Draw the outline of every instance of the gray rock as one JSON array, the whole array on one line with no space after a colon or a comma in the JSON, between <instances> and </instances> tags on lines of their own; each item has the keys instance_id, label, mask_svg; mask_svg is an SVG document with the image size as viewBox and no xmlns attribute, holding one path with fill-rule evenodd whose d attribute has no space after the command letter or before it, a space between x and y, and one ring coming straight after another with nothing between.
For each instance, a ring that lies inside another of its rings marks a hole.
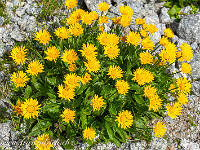
<instances>
[{"instance_id":1,"label":"gray rock","mask_svg":"<svg viewBox=\"0 0 200 150\"><path fill-rule=\"evenodd\" d=\"M170 23L172 21L168 13L168 9L164 7L161 9L161 12L159 18L161 23Z\"/></svg>"},{"instance_id":2,"label":"gray rock","mask_svg":"<svg viewBox=\"0 0 200 150\"><path fill-rule=\"evenodd\" d=\"M12 0L13 5L15 6L19 6L21 1L22 0Z\"/></svg>"},{"instance_id":3,"label":"gray rock","mask_svg":"<svg viewBox=\"0 0 200 150\"><path fill-rule=\"evenodd\" d=\"M186 14L190 14L190 11L193 9L189 6L183 8L179 11Z\"/></svg>"},{"instance_id":4,"label":"gray rock","mask_svg":"<svg viewBox=\"0 0 200 150\"><path fill-rule=\"evenodd\" d=\"M0 16L0 26L2 26L5 20L3 16Z\"/></svg>"},{"instance_id":5,"label":"gray rock","mask_svg":"<svg viewBox=\"0 0 200 150\"><path fill-rule=\"evenodd\" d=\"M194 42L190 45L193 50L199 49L198 48L198 44L195 42Z\"/></svg>"},{"instance_id":6,"label":"gray rock","mask_svg":"<svg viewBox=\"0 0 200 150\"><path fill-rule=\"evenodd\" d=\"M29 5L29 9L26 9L26 13L29 15L32 15L36 16L41 12L41 8L38 7L36 3L33 3L30 7Z\"/></svg>"},{"instance_id":7,"label":"gray rock","mask_svg":"<svg viewBox=\"0 0 200 150\"><path fill-rule=\"evenodd\" d=\"M18 7L20 8L17 8L15 14L18 15L16 16L23 17L21 16L25 14L25 10L27 10L22 7Z\"/></svg>"},{"instance_id":8,"label":"gray rock","mask_svg":"<svg viewBox=\"0 0 200 150\"><path fill-rule=\"evenodd\" d=\"M4 33L6 30L4 27L0 27L0 35Z\"/></svg>"},{"instance_id":9,"label":"gray rock","mask_svg":"<svg viewBox=\"0 0 200 150\"><path fill-rule=\"evenodd\" d=\"M5 75L4 71L0 71L0 82L1 82L5 79Z\"/></svg>"},{"instance_id":10,"label":"gray rock","mask_svg":"<svg viewBox=\"0 0 200 150\"><path fill-rule=\"evenodd\" d=\"M0 142L2 147L6 149L10 149L9 140L10 133L11 127L10 129L11 122L6 122L8 123L0 123L0 130L1 128L0 133Z\"/></svg>"},{"instance_id":11,"label":"gray rock","mask_svg":"<svg viewBox=\"0 0 200 150\"><path fill-rule=\"evenodd\" d=\"M195 42L200 43L200 13L197 14L185 16L186 17L182 18L179 24L178 30L177 31L177 35L178 33L179 37L189 42Z\"/></svg>"},{"instance_id":12,"label":"gray rock","mask_svg":"<svg viewBox=\"0 0 200 150\"><path fill-rule=\"evenodd\" d=\"M143 7L143 3L140 1L129 1L128 0L127 5L130 6L130 9L131 7L134 12L134 14L138 14L141 10Z\"/></svg>"},{"instance_id":13,"label":"gray rock","mask_svg":"<svg viewBox=\"0 0 200 150\"><path fill-rule=\"evenodd\" d=\"M184 139L181 139L180 145L182 149L187 150L199 150L200 148L198 144L196 143L190 142L188 139L187 141L184 137Z\"/></svg>"},{"instance_id":14,"label":"gray rock","mask_svg":"<svg viewBox=\"0 0 200 150\"><path fill-rule=\"evenodd\" d=\"M153 14L145 16L145 18L144 18L147 24L155 24L155 25L159 23L159 18L157 14L153 13Z\"/></svg>"},{"instance_id":15,"label":"gray rock","mask_svg":"<svg viewBox=\"0 0 200 150\"><path fill-rule=\"evenodd\" d=\"M177 47L180 47L181 44L188 43L186 40L179 38L177 42Z\"/></svg>"},{"instance_id":16,"label":"gray rock","mask_svg":"<svg viewBox=\"0 0 200 150\"><path fill-rule=\"evenodd\" d=\"M166 150L167 146L167 141L165 139L161 138L153 138L148 149L149 150Z\"/></svg>"},{"instance_id":17,"label":"gray rock","mask_svg":"<svg viewBox=\"0 0 200 150\"><path fill-rule=\"evenodd\" d=\"M172 43L175 43L179 40L177 36L175 34L173 39L172 37Z\"/></svg>"},{"instance_id":18,"label":"gray rock","mask_svg":"<svg viewBox=\"0 0 200 150\"><path fill-rule=\"evenodd\" d=\"M10 21L14 23L18 22L20 18L21 17L19 17L15 15L11 15Z\"/></svg>"},{"instance_id":19,"label":"gray rock","mask_svg":"<svg viewBox=\"0 0 200 150\"><path fill-rule=\"evenodd\" d=\"M24 37L20 32L19 30L14 30L10 33L11 37L12 38L17 41L24 41Z\"/></svg>"}]
</instances>

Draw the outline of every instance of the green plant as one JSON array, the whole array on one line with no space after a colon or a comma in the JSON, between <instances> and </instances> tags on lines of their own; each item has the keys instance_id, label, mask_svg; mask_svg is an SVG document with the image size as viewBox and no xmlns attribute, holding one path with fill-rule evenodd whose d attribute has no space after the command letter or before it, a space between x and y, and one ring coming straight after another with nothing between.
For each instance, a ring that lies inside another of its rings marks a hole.
<instances>
[{"instance_id":1,"label":"green plant","mask_svg":"<svg viewBox=\"0 0 200 150\"><path fill-rule=\"evenodd\" d=\"M4 2L0 2L0 16L4 17L5 20L3 24L4 25L8 24L10 21L10 19L7 15L5 9L5 3Z\"/></svg>"},{"instance_id":2,"label":"green plant","mask_svg":"<svg viewBox=\"0 0 200 150\"><path fill-rule=\"evenodd\" d=\"M190 61L193 55L191 47L187 44L181 45L181 51L177 51L176 45L168 41L175 36L169 28L164 30L165 35L156 45L150 40L149 35L154 33L158 30L155 25L150 25L146 24L145 20L140 18L136 19L136 24L143 29L122 36L123 29L130 25L133 10L128 6L122 6L119 11L124 15L111 19L114 23L110 31L104 32L104 24L108 23L108 18L105 16L99 16L94 11L89 13L79 9L75 10L66 20L67 23L49 33L46 29L42 29L37 32L34 39L29 39L22 43L18 43L12 50L10 55L17 66L13 71L11 76L13 96L11 100L14 111L12 114L13 121L16 129L21 131L20 124L25 123L28 130L24 135L32 138L38 136L35 145L39 147L45 146L52 147L51 142L58 138L64 148L73 148L73 145L81 141L86 142L91 146L102 141L106 143L110 141L114 143L119 147L129 139L151 140L151 132L154 131L155 136L164 136L167 127L159 120L154 128L148 124L150 120L156 118L162 119L163 114L166 110L168 115L173 118L181 114L182 109L182 105L186 104L188 100L186 96L190 91L191 86L189 81L182 77L177 80L172 78L175 73L169 74L166 73L170 66L176 61ZM68 6L70 10L77 5L77 1L71 0L71 2ZM109 4L103 4L98 6L100 10L105 10L109 8ZM186 69L183 65L181 71L189 74L190 66L186 65ZM162 44L165 48L158 53L154 53ZM169 100L169 95L175 98L173 101ZM99 135L99 139L93 140L96 135ZM42 144L39 142L46 142Z\"/></svg>"}]
</instances>

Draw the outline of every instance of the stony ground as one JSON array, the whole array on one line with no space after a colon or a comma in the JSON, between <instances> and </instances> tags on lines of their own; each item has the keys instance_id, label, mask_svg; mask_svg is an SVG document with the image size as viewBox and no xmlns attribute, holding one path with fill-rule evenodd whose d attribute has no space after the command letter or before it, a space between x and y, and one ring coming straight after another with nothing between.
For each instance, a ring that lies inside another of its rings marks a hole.
<instances>
[{"instance_id":1,"label":"stony ground","mask_svg":"<svg viewBox=\"0 0 200 150\"><path fill-rule=\"evenodd\" d=\"M181 43L189 43L194 51L194 57L190 64L193 69L192 73L187 77L192 81L192 91L189 97L189 103L184 106L183 113L177 119L172 119L166 115L164 118L165 123L167 126L167 139L159 138L153 138L152 142L148 144L143 141L137 142L129 141L128 143L122 144L122 148L117 148L115 144L110 143L106 144L100 143L96 145L93 149L101 150L102 149L119 149L146 150L144 149L153 150L172 150L176 149L185 150L196 150L200 149L200 120L199 122L200 114L200 80L199 82L200 74L200 51L199 47L200 41L200 13L196 14L190 14L191 7L182 8L182 12L187 13L187 16L181 16L182 20L178 24L175 19L169 17L167 13L167 8L163 7L164 3L160 1L148 0L149 1L143 0L103 0L109 3L111 7L107 13L110 18L112 18L119 15L118 7L126 3L134 10L134 14L133 18L142 17L149 23L156 24L160 31L151 38L155 42L163 33L162 29L166 27L171 27L176 35L173 41L179 47ZM0 55L3 59L5 53L11 49L15 42L24 41L26 37L31 37L32 33L36 32L44 23L47 27L51 24L60 25L61 16L54 16L49 21L41 23L36 20L36 18L41 12L42 5L38 7L35 0L27 0L22 2L19 0L12 0L8 1L5 1L6 11L10 19L10 23L4 26L5 18L0 16ZM22 144L21 150L30 149L30 144L22 138L22 140L19 140L20 134L12 130L12 122L8 120L3 123L0 123L0 145L6 149L17 149L17 144ZM10 109L4 111L9 105L10 90L7 86L9 85L9 74L6 73L6 67L9 71L9 65L3 63L4 67L0 72L0 81L1 93L0 108L2 111L4 117L8 116L11 111ZM79 4L90 10L98 11L96 7L99 1L99 0L92 1L90 0L79 0ZM64 8L56 12L59 14L65 15L69 12ZM75 149L85 149L84 146L80 144L75 147ZM172 66L171 71L177 70L177 66ZM134 31L134 21L130 28ZM57 149L62 149L58 144ZM105 28L109 31L109 25ZM156 121L157 120L153 120L152 124ZM180 74L176 76L177 78Z\"/></svg>"}]
</instances>

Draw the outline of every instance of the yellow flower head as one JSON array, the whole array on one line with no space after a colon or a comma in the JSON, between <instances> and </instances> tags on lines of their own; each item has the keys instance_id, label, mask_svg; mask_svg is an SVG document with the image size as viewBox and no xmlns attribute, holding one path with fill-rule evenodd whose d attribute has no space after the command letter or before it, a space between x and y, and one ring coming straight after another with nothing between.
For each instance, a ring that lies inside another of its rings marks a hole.
<instances>
[{"instance_id":1,"label":"yellow flower head","mask_svg":"<svg viewBox=\"0 0 200 150\"><path fill-rule=\"evenodd\" d=\"M191 64L186 63L182 63L181 72L183 73L187 73L185 74L189 73L190 74L192 70L191 66L189 65Z\"/></svg>"},{"instance_id":2,"label":"yellow flower head","mask_svg":"<svg viewBox=\"0 0 200 150\"><path fill-rule=\"evenodd\" d=\"M115 18L110 19L114 22L112 23L119 24L120 24L121 20L121 16L119 16Z\"/></svg>"},{"instance_id":3,"label":"yellow flower head","mask_svg":"<svg viewBox=\"0 0 200 150\"><path fill-rule=\"evenodd\" d=\"M102 2L101 1L98 5L98 9L101 11L105 11L109 9L110 8L108 3Z\"/></svg>"},{"instance_id":4,"label":"yellow flower head","mask_svg":"<svg viewBox=\"0 0 200 150\"><path fill-rule=\"evenodd\" d=\"M146 21L145 20L141 18L137 18L136 20L136 24L139 25L146 24Z\"/></svg>"},{"instance_id":5,"label":"yellow flower head","mask_svg":"<svg viewBox=\"0 0 200 150\"><path fill-rule=\"evenodd\" d=\"M119 38L116 34L112 33L107 33L104 32L100 33L98 37L97 38L97 39L100 43L101 45L106 46L110 46L111 47L117 45L119 42Z\"/></svg>"},{"instance_id":6,"label":"yellow flower head","mask_svg":"<svg viewBox=\"0 0 200 150\"><path fill-rule=\"evenodd\" d=\"M10 58L11 56L12 58L17 65L19 65L21 62L22 65L26 62L24 61L28 59L24 57L26 57L27 49L26 50L24 46L18 47L20 46L15 46L12 50Z\"/></svg>"},{"instance_id":7,"label":"yellow flower head","mask_svg":"<svg viewBox=\"0 0 200 150\"><path fill-rule=\"evenodd\" d=\"M58 88L58 97L62 98L63 99L71 101L71 99L74 99L75 93L74 94L74 89L69 87L70 86L65 85L65 87L62 86L64 85L59 85Z\"/></svg>"},{"instance_id":8,"label":"yellow flower head","mask_svg":"<svg viewBox=\"0 0 200 150\"><path fill-rule=\"evenodd\" d=\"M43 59L47 59L47 60L56 62L56 60L59 56L60 54L59 49L58 49L54 46L50 47L49 48L48 46L47 51L44 51L47 56Z\"/></svg>"},{"instance_id":9,"label":"yellow flower head","mask_svg":"<svg viewBox=\"0 0 200 150\"><path fill-rule=\"evenodd\" d=\"M149 106L149 110L153 109L154 112L157 112L162 105L162 101L156 93L155 95L149 98L150 103Z\"/></svg>"},{"instance_id":10,"label":"yellow flower head","mask_svg":"<svg viewBox=\"0 0 200 150\"><path fill-rule=\"evenodd\" d=\"M151 34L152 34L158 31L158 29L155 25L151 24L150 25L146 24L143 24L143 29Z\"/></svg>"},{"instance_id":11,"label":"yellow flower head","mask_svg":"<svg viewBox=\"0 0 200 150\"><path fill-rule=\"evenodd\" d=\"M86 13L85 14L82 18L82 23L85 23L87 25L91 25L92 24L94 20L98 19L98 14L94 12L90 12L89 14L88 12Z\"/></svg>"},{"instance_id":12,"label":"yellow flower head","mask_svg":"<svg viewBox=\"0 0 200 150\"><path fill-rule=\"evenodd\" d=\"M122 27L126 27L131 25L131 17L126 15L122 15L121 20L120 18L120 23Z\"/></svg>"},{"instance_id":13,"label":"yellow flower head","mask_svg":"<svg viewBox=\"0 0 200 150\"><path fill-rule=\"evenodd\" d=\"M171 118L175 118L180 115L181 115L182 109L184 108L182 108L180 103L179 102L175 102L173 106L172 101L170 105L169 102L166 106L168 114L168 116L173 117Z\"/></svg>"},{"instance_id":14,"label":"yellow flower head","mask_svg":"<svg viewBox=\"0 0 200 150\"><path fill-rule=\"evenodd\" d=\"M49 134L42 134L44 135L40 135L36 138L38 139L34 141L35 146L36 150L49 150L52 149L50 148L54 146L52 145L50 139L49 138Z\"/></svg>"},{"instance_id":15,"label":"yellow flower head","mask_svg":"<svg viewBox=\"0 0 200 150\"><path fill-rule=\"evenodd\" d=\"M133 73L134 75L133 74L134 78L131 80L137 81L139 85L144 85L145 83L149 83L153 81L154 79L154 78L153 74L149 71L142 68L140 68L136 69L137 70Z\"/></svg>"},{"instance_id":16,"label":"yellow flower head","mask_svg":"<svg viewBox=\"0 0 200 150\"><path fill-rule=\"evenodd\" d=\"M69 37L70 31L65 28L65 27L62 26L60 27L54 30L56 31L54 32L58 38L60 38L62 40L67 39Z\"/></svg>"},{"instance_id":17,"label":"yellow flower head","mask_svg":"<svg viewBox=\"0 0 200 150\"><path fill-rule=\"evenodd\" d=\"M87 82L88 84L91 79L92 81L91 76L91 75L86 72L84 76L82 76L81 81L84 86Z\"/></svg>"},{"instance_id":18,"label":"yellow flower head","mask_svg":"<svg viewBox=\"0 0 200 150\"><path fill-rule=\"evenodd\" d=\"M62 120L68 123L70 122L68 121L73 121L73 120L75 117L75 111L71 110L67 108L68 109L65 109L63 113L61 115L62 118L65 118Z\"/></svg>"},{"instance_id":19,"label":"yellow flower head","mask_svg":"<svg viewBox=\"0 0 200 150\"><path fill-rule=\"evenodd\" d=\"M186 94L190 92L191 87L191 83L185 78L178 78L176 82L176 83L178 86L179 93L185 93Z\"/></svg>"},{"instance_id":20,"label":"yellow flower head","mask_svg":"<svg viewBox=\"0 0 200 150\"><path fill-rule=\"evenodd\" d=\"M103 105L105 104L102 98L103 97L97 97L99 96L95 94L93 99L90 101L92 101L91 105L93 106L93 111L97 110L97 111L101 110L99 109L105 107Z\"/></svg>"},{"instance_id":21,"label":"yellow flower head","mask_svg":"<svg viewBox=\"0 0 200 150\"><path fill-rule=\"evenodd\" d=\"M169 38L174 38L174 34L172 30L169 28L165 28L164 30L163 28L164 34L165 36Z\"/></svg>"},{"instance_id":22,"label":"yellow flower head","mask_svg":"<svg viewBox=\"0 0 200 150\"><path fill-rule=\"evenodd\" d=\"M155 135L155 137L163 137L166 132L166 127L164 123L163 125L163 122L158 121L154 128L153 127L153 131Z\"/></svg>"},{"instance_id":23,"label":"yellow flower head","mask_svg":"<svg viewBox=\"0 0 200 150\"><path fill-rule=\"evenodd\" d=\"M106 55L111 59L115 59L119 54L120 50L117 45L113 46L104 46L104 54Z\"/></svg>"},{"instance_id":24,"label":"yellow flower head","mask_svg":"<svg viewBox=\"0 0 200 150\"><path fill-rule=\"evenodd\" d=\"M148 37L148 33L143 29L140 30L140 35L145 38Z\"/></svg>"},{"instance_id":25,"label":"yellow flower head","mask_svg":"<svg viewBox=\"0 0 200 150\"><path fill-rule=\"evenodd\" d=\"M25 119L30 119L28 118L34 117L32 118L38 117L38 112L39 114L38 110L42 108L40 108L41 104L39 105L38 106L38 102L35 98L35 100L31 98L30 99L26 99L24 103L22 104L21 105L22 113L22 117L23 115Z\"/></svg>"},{"instance_id":26,"label":"yellow flower head","mask_svg":"<svg viewBox=\"0 0 200 150\"><path fill-rule=\"evenodd\" d=\"M76 37L82 34L84 29L83 29L81 24L77 23L75 24L73 24L69 26L69 30L71 34L72 34Z\"/></svg>"},{"instance_id":27,"label":"yellow flower head","mask_svg":"<svg viewBox=\"0 0 200 150\"><path fill-rule=\"evenodd\" d=\"M128 91L130 88L128 82L127 82L123 80L118 80L116 83L116 87L118 91L118 93L126 95L124 94L128 93Z\"/></svg>"},{"instance_id":28,"label":"yellow flower head","mask_svg":"<svg viewBox=\"0 0 200 150\"><path fill-rule=\"evenodd\" d=\"M82 49L84 50L79 50L82 54L83 57L87 57L86 58L88 61L91 60L95 59L97 54L97 52L94 52L98 49L92 44L86 43L88 44L83 44L83 48Z\"/></svg>"},{"instance_id":29,"label":"yellow flower head","mask_svg":"<svg viewBox=\"0 0 200 150\"><path fill-rule=\"evenodd\" d=\"M127 40L128 39L124 36L123 36L120 38L122 42L126 42Z\"/></svg>"},{"instance_id":30,"label":"yellow flower head","mask_svg":"<svg viewBox=\"0 0 200 150\"><path fill-rule=\"evenodd\" d=\"M133 10L129 7L131 6L127 6L123 5L124 6L119 6L119 10L123 15L130 16L130 18L133 14Z\"/></svg>"},{"instance_id":31,"label":"yellow flower head","mask_svg":"<svg viewBox=\"0 0 200 150\"><path fill-rule=\"evenodd\" d=\"M139 54L141 55L140 56L141 64L151 64L153 61L153 57L150 53L149 55L149 52L143 52Z\"/></svg>"},{"instance_id":32,"label":"yellow flower head","mask_svg":"<svg viewBox=\"0 0 200 150\"><path fill-rule=\"evenodd\" d=\"M61 57L63 61L69 64L71 64L75 63L76 59L77 61L78 59L77 53L72 49L68 49L70 50L65 50L62 57Z\"/></svg>"},{"instance_id":33,"label":"yellow flower head","mask_svg":"<svg viewBox=\"0 0 200 150\"><path fill-rule=\"evenodd\" d=\"M67 9L70 9L71 7L71 9L77 6L78 5L78 1L76 0L65 0L65 4L67 7Z\"/></svg>"},{"instance_id":34,"label":"yellow flower head","mask_svg":"<svg viewBox=\"0 0 200 150\"><path fill-rule=\"evenodd\" d=\"M15 71L11 76L11 80L16 86L17 87L25 87L27 82L28 80L29 82L29 79L26 74L27 73L22 72L24 71L19 71L16 73Z\"/></svg>"},{"instance_id":35,"label":"yellow flower head","mask_svg":"<svg viewBox=\"0 0 200 150\"><path fill-rule=\"evenodd\" d=\"M69 74L65 75L65 78L64 83L68 86L69 86L70 89L77 88L75 87L80 86L79 83L81 79L81 78L74 73L73 74Z\"/></svg>"},{"instance_id":36,"label":"yellow flower head","mask_svg":"<svg viewBox=\"0 0 200 150\"><path fill-rule=\"evenodd\" d=\"M176 88L175 84L170 84L169 90L170 89L172 93L175 93Z\"/></svg>"},{"instance_id":37,"label":"yellow flower head","mask_svg":"<svg viewBox=\"0 0 200 150\"><path fill-rule=\"evenodd\" d=\"M123 76L122 72L123 73L122 69L118 66L110 66L108 73L109 72L107 75L110 75L110 78L114 79L113 80L117 78L121 78Z\"/></svg>"},{"instance_id":38,"label":"yellow flower head","mask_svg":"<svg viewBox=\"0 0 200 150\"><path fill-rule=\"evenodd\" d=\"M102 26L99 26L99 31L103 32L105 28L104 25L100 25Z\"/></svg>"},{"instance_id":39,"label":"yellow flower head","mask_svg":"<svg viewBox=\"0 0 200 150\"><path fill-rule=\"evenodd\" d=\"M156 96L157 89L156 88L151 86L152 85L147 85L149 86L144 87L144 96L150 98L154 96L155 94Z\"/></svg>"},{"instance_id":40,"label":"yellow flower head","mask_svg":"<svg viewBox=\"0 0 200 150\"><path fill-rule=\"evenodd\" d=\"M99 20L99 24L103 24L103 23L107 24L108 22L108 20L109 18L105 16L102 16L101 18L100 16L98 22Z\"/></svg>"},{"instance_id":41,"label":"yellow flower head","mask_svg":"<svg viewBox=\"0 0 200 150\"><path fill-rule=\"evenodd\" d=\"M18 99L17 104L16 106L12 105L14 107L15 111L13 111L17 113L17 117L19 114L22 115L22 111L21 106L22 102L19 100Z\"/></svg>"},{"instance_id":42,"label":"yellow flower head","mask_svg":"<svg viewBox=\"0 0 200 150\"><path fill-rule=\"evenodd\" d=\"M159 38L159 41L161 45L165 46L169 44L170 43L168 39L168 38L163 36L162 38Z\"/></svg>"},{"instance_id":43,"label":"yellow flower head","mask_svg":"<svg viewBox=\"0 0 200 150\"><path fill-rule=\"evenodd\" d=\"M130 32L127 36L127 38L126 42L130 44L132 44L136 46L138 46L139 45L141 41L141 37L140 34L137 33L133 31L134 32Z\"/></svg>"},{"instance_id":44,"label":"yellow flower head","mask_svg":"<svg viewBox=\"0 0 200 150\"><path fill-rule=\"evenodd\" d=\"M29 63L31 64L28 64L28 70L26 70L26 72L31 74L32 75L37 75L39 73L45 72L43 71L44 67L43 69L43 64L41 63L37 60L34 60Z\"/></svg>"},{"instance_id":45,"label":"yellow flower head","mask_svg":"<svg viewBox=\"0 0 200 150\"><path fill-rule=\"evenodd\" d=\"M69 64L69 71L74 72L72 71L76 71L74 70L78 68L76 66L73 62L73 64Z\"/></svg>"},{"instance_id":46,"label":"yellow flower head","mask_svg":"<svg viewBox=\"0 0 200 150\"><path fill-rule=\"evenodd\" d=\"M96 133L94 129L93 128L85 127L87 128L83 131L83 135L84 139L89 140L87 139L93 140L91 139L95 138Z\"/></svg>"},{"instance_id":47,"label":"yellow flower head","mask_svg":"<svg viewBox=\"0 0 200 150\"><path fill-rule=\"evenodd\" d=\"M142 39L141 45L142 43L143 49L151 50L150 51L154 49L155 45L154 44L150 39L151 38L145 37L147 38Z\"/></svg>"},{"instance_id":48,"label":"yellow flower head","mask_svg":"<svg viewBox=\"0 0 200 150\"><path fill-rule=\"evenodd\" d=\"M95 59L92 59L87 62L89 63L85 63L85 67L86 66L88 71L90 72L94 72L97 73L100 68L100 62L99 61Z\"/></svg>"},{"instance_id":49,"label":"yellow flower head","mask_svg":"<svg viewBox=\"0 0 200 150\"><path fill-rule=\"evenodd\" d=\"M178 98L177 98L180 104L184 105L188 103L188 100L187 95L183 93L179 93L178 96Z\"/></svg>"},{"instance_id":50,"label":"yellow flower head","mask_svg":"<svg viewBox=\"0 0 200 150\"><path fill-rule=\"evenodd\" d=\"M124 129L127 129L127 127L130 128L132 126L133 122L133 114L132 116L131 111L125 110L121 111L123 112L119 112L117 117L116 118L118 119L114 120L118 122L118 127L120 127Z\"/></svg>"},{"instance_id":51,"label":"yellow flower head","mask_svg":"<svg viewBox=\"0 0 200 150\"><path fill-rule=\"evenodd\" d=\"M39 41L39 43L43 43L41 44L45 45L49 43L49 41L51 41L50 37L51 39L51 35L50 34L47 30L43 29L45 30L40 29L37 33L36 31L35 38L35 40Z\"/></svg>"},{"instance_id":52,"label":"yellow flower head","mask_svg":"<svg viewBox=\"0 0 200 150\"><path fill-rule=\"evenodd\" d=\"M76 10L72 12L68 18L66 18L66 20L67 24L71 25L72 24L78 23L82 18L85 14L86 12L84 10L80 9L76 9Z\"/></svg>"},{"instance_id":53,"label":"yellow flower head","mask_svg":"<svg viewBox=\"0 0 200 150\"><path fill-rule=\"evenodd\" d=\"M192 48L191 48L189 44L185 43L183 45L182 43L180 47L181 49L181 58L179 58L179 61L186 61L190 62L192 60L193 54Z\"/></svg>"}]
</instances>

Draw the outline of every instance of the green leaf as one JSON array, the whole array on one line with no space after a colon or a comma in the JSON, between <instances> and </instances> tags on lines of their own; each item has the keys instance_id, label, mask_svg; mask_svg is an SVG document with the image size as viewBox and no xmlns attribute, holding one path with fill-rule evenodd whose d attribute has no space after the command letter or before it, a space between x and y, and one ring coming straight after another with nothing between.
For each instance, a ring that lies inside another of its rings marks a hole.
<instances>
[{"instance_id":1,"label":"green leaf","mask_svg":"<svg viewBox=\"0 0 200 150\"><path fill-rule=\"evenodd\" d=\"M42 88L40 83L36 82L35 81L34 86L37 90L40 90Z\"/></svg>"},{"instance_id":2,"label":"green leaf","mask_svg":"<svg viewBox=\"0 0 200 150\"><path fill-rule=\"evenodd\" d=\"M87 85L83 85L77 90L76 94L78 95L82 94L84 90L88 87Z\"/></svg>"},{"instance_id":3,"label":"green leaf","mask_svg":"<svg viewBox=\"0 0 200 150\"><path fill-rule=\"evenodd\" d=\"M67 149L74 149L74 146L71 144L63 144L63 147Z\"/></svg>"},{"instance_id":4,"label":"green leaf","mask_svg":"<svg viewBox=\"0 0 200 150\"><path fill-rule=\"evenodd\" d=\"M133 97L136 101L138 104L144 104L145 102L142 97L141 95L134 95Z\"/></svg>"},{"instance_id":5,"label":"green leaf","mask_svg":"<svg viewBox=\"0 0 200 150\"><path fill-rule=\"evenodd\" d=\"M179 12L180 12L181 8L176 5L174 5L169 11L168 9L168 14L172 17Z\"/></svg>"},{"instance_id":6,"label":"green leaf","mask_svg":"<svg viewBox=\"0 0 200 150\"><path fill-rule=\"evenodd\" d=\"M57 96L56 95L51 93L47 93L48 96L52 99L56 99Z\"/></svg>"},{"instance_id":7,"label":"green leaf","mask_svg":"<svg viewBox=\"0 0 200 150\"><path fill-rule=\"evenodd\" d=\"M113 140L114 140L114 135L113 131L110 126L107 122L105 122L105 126L107 130L107 132L109 136L110 139Z\"/></svg>"},{"instance_id":8,"label":"green leaf","mask_svg":"<svg viewBox=\"0 0 200 150\"><path fill-rule=\"evenodd\" d=\"M43 121L39 120L39 121L32 129L29 135L30 136L35 136L45 132L47 128L50 128L48 127L53 126L51 125L53 124L48 121Z\"/></svg>"},{"instance_id":9,"label":"green leaf","mask_svg":"<svg viewBox=\"0 0 200 150\"><path fill-rule=\"evenodd\" d=\"M46 112L50 112L55 113L60 112L59 108L60 106L58 104L50 103L43 106L43 111Z\"/></svg>"},{"instance_id":10,"label":"green leaf","mask_svg":"<svg viewBox=\"0 0 200 150\"><path fill-rule=\"evenodd\" d=\"M56 77L49 78L47 77L46 79L49 84L52 85L56 86Z\"/></svg>"},{"instance_id":11,"label":"green leaf","mask_svg":"<svg viewBox=\"0 0 200 150\"><path fill-rule=\"evenodd\" d=\"M87 116L85 115L81 115L80 119L82 123L82 128L85 129L87 125Z\"/></svg>"},{"instance_id":12,"label":"green leaf","mask_svg":"<svg viewBox=\"0 0 200 150\"><path fill-rule=\"evenodd\" d=\"M121 147L121 143L116 139L115 138L112 140L111 141L119 147Z\"/></svg>"},{"instance_id":13,"label":"green leaf","mask_svg":"<svg viewBox=\"0 0 200 150\"><path fill-rule=\"evenodd\" d=\"M33 94L32 98L36 98L42 96L43 93L40 91L39 91L34 95Z\"/></svg>"},{"instance_id":14,"label":"green leaf","mask_svg":"<svg viewBox=\"0 0 200 150\"><path fill-rule=\"evenodd\" d=\"M135 84L131 84L130 86L130 90L135 90L136 91L140 89L142 89L139 85L134 83Z\"/></svg>"},{"instance_id":15,"label":"green leaf","mask_svg":"<svg viewBox=\"0 0 200 150\"><path fill-rule=\"evenodd\" d=\"M32 92L32 88L31 87L27 85L26 89L25 90L25 98L29 98Z\"/></svg>"},{"instance_id":16,"label":"green leaf","mask_svg":"<svg viewBox=\"0 0 200 150\"><path fill-rule=\"evenodd\" d=\"M116 106L111 103L109 109L110 114L113 115L111 114L116 115L117 115Z\"/></svg>"}]
</instances>

